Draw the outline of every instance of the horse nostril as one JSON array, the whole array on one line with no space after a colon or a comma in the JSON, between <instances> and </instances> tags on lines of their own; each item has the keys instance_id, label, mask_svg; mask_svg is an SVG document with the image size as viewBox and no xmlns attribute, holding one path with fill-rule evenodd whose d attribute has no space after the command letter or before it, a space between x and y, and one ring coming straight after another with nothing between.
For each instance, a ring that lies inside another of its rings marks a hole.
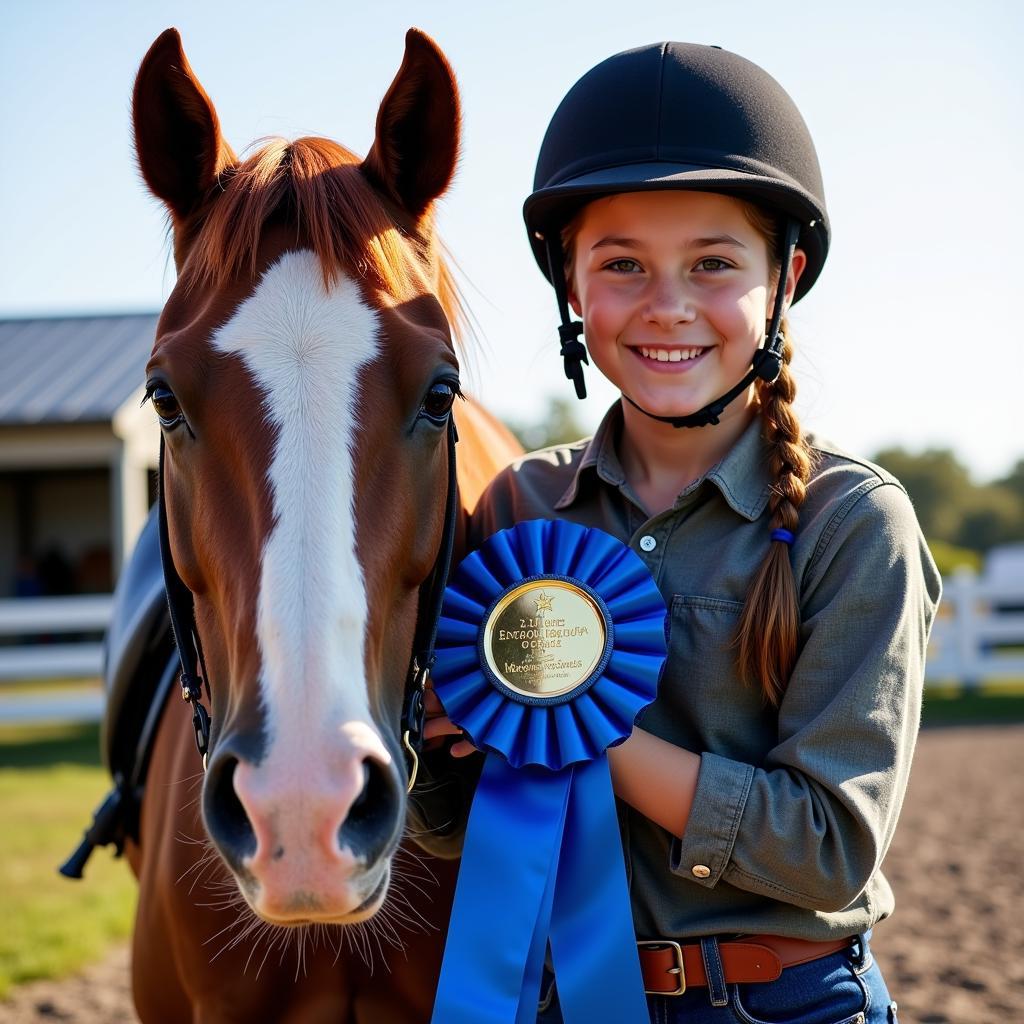
<instances>
[{"instance_id":1,"label":"horse nostril","mask_svg":"<svg viewBox=\"0 0 1024 1024\"><path fill-rule=\"evenodd\" d=\"M350 815L358 813L369 800L370 780L370 769L368 761L364 761L362 766L363 778L363 787L350 810Z\"/></svg>"},{"instance_id":2,"label":"horse nostril","mask_svg":"<svg viewBox=\"0 0 1024 1024\"><path fill-rule=\"evenodd\" d=\"M386 767L374 758L367 758L362 764L364 783L362 790L352 805L338 833L340 846L349 847L360 854L369 853L380 844L390 830L394 813L393 796L394 787L391 783Z\"/></svg>"},{"instance_id":3,"label":"horse nostril","mask_svg":"<svg viewBox=\"0 0 1024 1024\"><path fill-rule=\"evenodd\" d=\"M252 855L256 849L256 838L251 822L235 790L234 775L239 763L237 757L224 753L211 764L204 789L203 809L207 829L211 837L235 871L242 870L242 859Z\"/></svg>"}]
</instances>

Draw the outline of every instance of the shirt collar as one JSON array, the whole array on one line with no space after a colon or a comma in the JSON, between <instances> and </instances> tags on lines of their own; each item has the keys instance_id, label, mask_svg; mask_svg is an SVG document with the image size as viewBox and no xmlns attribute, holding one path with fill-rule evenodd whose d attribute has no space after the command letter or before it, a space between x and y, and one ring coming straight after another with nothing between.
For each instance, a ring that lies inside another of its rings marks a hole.
<instances>
[{"instance_id":1,"label":"shirt collar","mask_svg":"<svg viewBox=\"0 0 1024 1024\"><path fill-rule=\"evenodd\" d=\"M769 500L772 485L767 446L761 434L762 421L760 416L755 416L744 432L723 459L702 478L714 482L730 507L752 522L761 516ZM695 485L691 484L687 492Z\"/></svg>"},{"instance_id":2,"label":"shirt collar","mask_svg":"<svg viewBox=\"0 0 1024 1024\"><path fill-rule=\"evenodd\" d=\"M621 432L622 418L621 403L617 401L608 409L589 442L566 490L554 505L554 510L561 510L570 506L578 497L582 474L595 469L598 476L611 486L620 487L627 481L617 453L617 440Z\"/></svg>"},{"instance_id":3,"label":"shirt collar","mask_svg":"<svg viewBox=\"0 0 1024 1024\"><path fill-rule=\"evenodd\" d=\"M763 513L771 493L771 482L766 445L761 435L761 418L756 416L726 456L703 476L686 487L679 497L691 494L706 481L714 483L732 509L750 521L756 520ZM621 488L627 481L617 453L617 442L622 426L621 402L615 402L608 410L589 442L566 490L554 505L555 510L567 509L578 497L583 475L595 470L598 477L611 486Z\"/></svg>"}]
</instances>

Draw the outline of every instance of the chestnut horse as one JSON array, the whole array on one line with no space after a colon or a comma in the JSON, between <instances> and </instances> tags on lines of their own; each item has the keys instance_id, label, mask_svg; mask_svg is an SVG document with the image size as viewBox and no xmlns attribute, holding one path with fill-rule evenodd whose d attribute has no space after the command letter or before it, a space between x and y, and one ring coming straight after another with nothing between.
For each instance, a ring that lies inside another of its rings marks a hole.
<instances>
[{"instance_id":1,"label":"chestnut horse","mask_svg":"<svg viewBox=\"0 0 1024 1024\"><path fill-rule=\"evenodd\" d=\"M421 592L441 548L448 475L448 420L460 386L449 324L457 320L458 300L434 234L433 204L451 182L458 146L458 94L449 65L431 40L413 29L407 34L404 60L379 109L375 142L364 161L329 140L270 141L241 161L222 138L215 109L188 64L177 31L167 30L153 44L137 75L132 112L141 175L169 212L178 280L159 320L146 386L163 435L163 486L170 554L194 605L212 716L208 769L203 776L192 732L179 704L164 716L151 761L138 842L127 850L140 884L132 983L143 1022L285 1021L382 1024L429 1019L454 877L451 864L405 853L408 768L398 730ZM464 402L459 408L459 497L468 508L491 475L520 451L510 434L478 408Z\"/></svg>"}]
</instances>

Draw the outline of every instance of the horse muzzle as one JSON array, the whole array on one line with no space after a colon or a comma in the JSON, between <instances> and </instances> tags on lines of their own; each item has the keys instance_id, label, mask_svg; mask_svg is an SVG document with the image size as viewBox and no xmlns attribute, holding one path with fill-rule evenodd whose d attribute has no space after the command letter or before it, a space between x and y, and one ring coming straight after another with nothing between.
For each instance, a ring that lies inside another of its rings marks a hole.
<instances>
[{"instance_id":1,"label":"horse muzzle","mask_svg":"<svg viewBox=\"0 0 1024 1024\"><path fill-rule=\"evenodd\" d=\"M203 793L203 814L209 836L239 881L239 886L254 912L277 925L319 922L349 923L371 917L383 901L388 881L390 859L402 835L406 801L395 761L372 726L355 720L312 738L298 750L285 750L272 742L261 761L243 755L252 746L239 737L223 737L212 754Z\"/></svg>"}]
</instances>

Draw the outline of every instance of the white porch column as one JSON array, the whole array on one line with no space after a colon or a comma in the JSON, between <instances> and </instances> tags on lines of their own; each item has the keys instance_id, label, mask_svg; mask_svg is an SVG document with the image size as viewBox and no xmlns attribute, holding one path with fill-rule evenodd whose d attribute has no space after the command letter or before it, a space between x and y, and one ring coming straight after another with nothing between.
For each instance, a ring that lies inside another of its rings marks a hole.
<instances>
[{"instance_id":1,"label":"white porch column","mask_svg":"<svg viewBox=\"0 0 1024 1024\"><path fill-rule=\"evenodd\" d=\"M151 408L140 408L142 393L141 389L120 407L113 418L113 431L119 442L111 474L112 483L113 557L115 579L124 561L130 553L147 517L149 506L148 470L158 468L159 430Z\"/></svg>"}]
</instances>

